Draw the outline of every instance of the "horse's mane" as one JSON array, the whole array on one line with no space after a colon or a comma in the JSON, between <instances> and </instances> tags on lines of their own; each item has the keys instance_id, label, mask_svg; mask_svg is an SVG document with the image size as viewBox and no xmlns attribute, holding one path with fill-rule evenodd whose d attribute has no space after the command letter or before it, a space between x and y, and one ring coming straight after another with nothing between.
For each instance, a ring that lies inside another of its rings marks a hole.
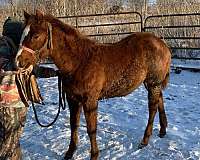
<instances>
[{"instance_id":1,"label":"horse's mane","mask_svg":"<svg viewBox=\"0 0 200 160\"><path fill-rule=\"evenodd\" d=\"M57 18L52 16L53 15L45 15L44 18L44 20L49 22L54 26L59 28L65 33L69 35L71 35L83 37L84 35L81 34L78 30L71 26L63 22Z\"/></svg>"},{"instance_id":2,"label":"horse's mane","mask_svg":"<svg viewBox=\"0 0 200 160\"><path fill-rule=\"evenodd\" d=\"M75 38L77 42L78 43L74 43L75 46L74 46L77 50L78 51L77 53L87 52L88 55L91 49L93 50L100 45L103 45L98 43L94 40L92 40L85 35L80 33L77 29L72 26L69 25L63 22L57 18L56 18L51 15L45 15L42 19L52 24L52 26L59 28L64 34L75 37ZM95 51L94 53L96 53Z\"/></svg>"}]
</instances>

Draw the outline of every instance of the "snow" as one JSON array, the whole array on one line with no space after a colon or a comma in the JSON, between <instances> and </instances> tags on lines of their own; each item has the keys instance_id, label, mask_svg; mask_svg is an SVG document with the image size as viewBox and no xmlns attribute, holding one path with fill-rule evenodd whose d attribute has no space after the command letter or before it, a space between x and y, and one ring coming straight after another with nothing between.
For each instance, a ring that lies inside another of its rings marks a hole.
<instances>
[{"instance_id":1,"label":"snow","mask_svg":"<svg viewBox=\"0 0 200 160\"><path fill-rule=\"evenodd\" d=\"M180 59L172 59L172 67L184 67L191 68L195 68L200 70L200 60L194 60Z\"/></svg>"},{"instance_id":2,"label":"snow","mask_svg":"<svg viewBox=\"0 0 200 160\"><path fill-rule=\"evenodd\" d=\"M162 160L196 160L200 159L200 76L200 72L195 73L187 71L183 71L179 74L171 73L171 78L168 87L164 92L164 98L166 111L168 119L168 124L167 135L163 138L158 137L159 127L160 129L158 116L157 114L154 124L153 133L148 146L142 149L138 149L138 146L143 136L148 117L147 96L147 92L143 86L140 87L131 94L125 97L117 98L101 101L99 102L98 121L98 132L97 136L100 152L99 160L153 160L157 159ZM27 122L25 126L23 135L21 139L21 144L24 160L62 160L67 149L70 139L69 112L68 110L62 111L55 125L49 128L42 128L37 125L33 113L32 108L30 108L27 117ZM57 77L45 79L39 79L39 84L43 95L44 95L46 106L37 106L40 121L43 123L47 123L53 120L57 112L58 104L58 96L57 83ZM83 114L82 113L81 124L79 131L79 141L78 148L74 156L74 159L79 160L88 160L90 144L86 131L86 126Z\"/></svg>"}]
</instances>

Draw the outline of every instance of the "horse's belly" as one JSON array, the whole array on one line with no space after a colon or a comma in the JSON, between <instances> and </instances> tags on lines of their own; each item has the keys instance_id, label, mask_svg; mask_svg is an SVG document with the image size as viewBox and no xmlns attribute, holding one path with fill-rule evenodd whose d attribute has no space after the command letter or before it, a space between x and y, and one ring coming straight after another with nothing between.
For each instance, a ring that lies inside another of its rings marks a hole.
<instances>
[{"instance_id":1,"label":"horse's belly","mask_svg":"<svg viewBox=\"0 0 200 160\"><path fill-rule=\"evenodd\" d=\"M105 88L102 92L101 95L101 99L107 98L120 97L125 96L129 94L134 90L140 86L142 82L143 81L138 82L134 82L130 80L122 80L124 81L120 81L112 85L105 90Z\"/></svg>"}]
</instances>

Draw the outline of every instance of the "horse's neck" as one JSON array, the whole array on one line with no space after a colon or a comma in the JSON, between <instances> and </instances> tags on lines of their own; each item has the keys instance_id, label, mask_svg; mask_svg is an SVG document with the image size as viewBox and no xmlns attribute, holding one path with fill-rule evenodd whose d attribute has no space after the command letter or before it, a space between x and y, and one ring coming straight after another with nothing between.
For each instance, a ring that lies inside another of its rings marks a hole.
<instances>
[{"instance_id":1,"label":"horse's neck","mask_svg":"<svg viewBox=\"0 0 200 160\"><path fill-rule=\"evenodd\" d=\"M51 58L52 58L54 62L61 71L67 73L71 73L71 74L76 71L76 70L80 65L88 56L90 47L91 47L93 43L89 39L81 37L75 36L69 36L62 33L62 32L58 30L54 33L53 38L53 46L54 46Z\"/></svg>"}]
</instances>

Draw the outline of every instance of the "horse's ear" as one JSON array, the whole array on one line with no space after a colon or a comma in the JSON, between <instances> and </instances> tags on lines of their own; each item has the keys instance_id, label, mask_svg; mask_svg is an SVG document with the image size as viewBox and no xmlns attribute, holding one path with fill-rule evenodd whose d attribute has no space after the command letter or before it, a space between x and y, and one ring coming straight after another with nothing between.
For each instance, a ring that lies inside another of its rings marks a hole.
<instances>
[{"instance_id":1,"label":"horse's ear","mask_svg":"<svg viewBox=\"0 0 200 160\"><path fill-rule=\"evenodd\" d=\"M38 10L36 10L36 16L38 20L39 20L43 19L44 15L44 13L42 11Z\"/></svg>"},{"instance_id":2,"label":"horse's ear","mask_svg":"<svg viewBox=\"0 0 200 160\"><path fill-rule=\"evenodd\" d=\"M24 14L25 20L28 20L29 19L31 15L24 10Z\"/></svg>"}]
</instances>

